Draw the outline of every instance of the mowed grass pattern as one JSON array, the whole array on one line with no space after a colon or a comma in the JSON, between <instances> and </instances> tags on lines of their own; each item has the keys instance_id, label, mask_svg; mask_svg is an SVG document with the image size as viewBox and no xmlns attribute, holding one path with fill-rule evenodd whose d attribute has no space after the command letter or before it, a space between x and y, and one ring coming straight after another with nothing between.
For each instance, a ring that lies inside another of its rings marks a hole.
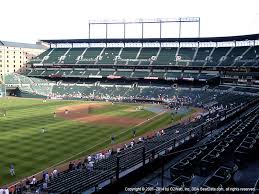
<instances>
[{"instance_id":1,"label":"mowed grass pattern","mask_svg":"<svg viewBox=\"0 0 259 194\"><path fill-rule=\"evenodd\" d=\"M75 159L82 156L104 148L110 145L110 138L113 133L117 136L116 143L119 143L132 137L132 131L126 125L124 129L114 126L108 126L101 124L82 123L69 120L65 120L61 118L53 118L53 112L59 107L77 104L87 102L77 101L73 101L51 100L46 102L36 99L29 99L13 98L7 99L0 98L0 109L4 107L7 111L7 117L0 117L0 186L12 182L21 178L32 175L69 158ZM148 122L147 124L137 128L137 135L141 135L148 131L162 127L169 124L171 120L170 114L165 113L158 117L153 121ZM138 117L148 117L155 115L148 111L138 111ZM9 167L12 162L15 166L16 176L12 178L9 174ZM121 106L119 104L107 108L107 114L113 114L108 110L114 108L113 113L116 115L119 110L117 106ZM123 107L133 108L137 106L133 104L122 104ZM42 133L42 126L46 129L46 133ZM135 115L128 114L132 116L137 116Z\"/></svg>"}]
</instances>

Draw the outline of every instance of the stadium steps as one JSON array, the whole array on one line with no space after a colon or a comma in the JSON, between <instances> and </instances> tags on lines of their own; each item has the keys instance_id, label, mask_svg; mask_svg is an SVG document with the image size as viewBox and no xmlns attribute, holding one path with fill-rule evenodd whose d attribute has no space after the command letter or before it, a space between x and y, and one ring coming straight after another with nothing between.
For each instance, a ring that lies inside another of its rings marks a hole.
<instances>
[{"instance_id":1,"label":"stadium steps","mask_svg":"<svg viewBox=\"0 0 259 194\"><path fill-rule=\"evenodd\" d=\"M217 47L213 47L209 55L208 54L208 58L206 58L204 63L203 66L204 68L207 64L211 59L214 52L216 48Z\"/></svg>"},{"instance_id":2,"label":"stadium steps","mask_svg":"<svg viewBox=\"0 0 259 194\"><path fill-rule=\"evenodd\" d=\"M152 59L150 64L148 65L152 65L154 61L156 61L158 57L160 54L162 48L160 46L159 49L156 55L154 60Z\"/></svg>"},{"instance_id":3,"label":"stadium steps","mask_svg":"<svg viewBox=\"0 0 259 194\"><path fill-rule=\"evenodd\" d=\"M208 61L206 62L206 66L214 66L212 67L218 66L224 55L225 57L230 50L230 48L228 47L215 47L210 57L210 61Z\"/></svg>"},{"instance_id":4,"label":"stadium steps","mask_svg":"<svg viewBox=\"0 0 259 194\"><path fill-rule=\"evenodd\" d=\"M123 47L122 47L119 52L118 54L118 58L115 59L114 65L117 65L118 59L120 59L121 54L123 50Z\"/></svg>"},{"instance_id":5,"label":"stadium steps","mask_svg":"<svg viewBox=\"0 0 259 194\"><path fill-rule=\"evenodd\" d=\"M66 60L66 55L69 53L72 48L70 48L63 54L65 55L60 56L58 63L64 63L65 58Z\"/></svg>"},{"instance_id":6,"label":"stadium steps","mask_svg":"<svg viewBox=\"0 0 259 194\"><path fill-rule=\"evenodd\" d=\"M226 60L228 56L234 48L235 47L230 47L227 53L223 56L222 57L218 65L218 66L222 66L220 65L225 62L223 61L227 61ZM222 60L223 58L224 60Z\"/></svg>"},{"instance_id":7,"label":"stadium steps","mask_svg":"<svg viewBox=\"0 0 259 194\"><path fill-rule=\"evenodd\" d=\"M246 54L247 53L251 50L252 46L248 47L240 56L240 59L241 61ZM243 66L244 64L245 63L241 62L234 60L234 61L231 66L235 66L237 63L237 66Z\"/></svg>"},{"instance_id":8,"label":"stadium steps","mask_svg":"<svg viewBox=\"0 0 259 194\"><path fill-rule=\"evenodd\" d=\"M175 57L177 50L178 49L174 48L169 47L167 48L161 48L159 55L157 57L156 61L153 61L152 65L173 65L174 62L175 64Z\"/></svg>"},{"instance_id":9,"label":"stadium steps","mask_svg":"<svg viewBox=\"0 0 259 194\"><path fill-rule=\"evenodd\" d=\"M197 55L199 48L200 47L197 47L193 56L192 61L195 61L195 59Z\"/></svg>"},{"instance_id":10,"label":"stadium steps","mask_svg":"<svg viewBox=\"0 0 259 194\"><path fill-rule=\"evenodd\" d=\"M240 62L241 56L247 49L247 47L233 47L233 48L226 58L222 63L223 63L223 65L221 64L223 66L230 66L237 61Z\"/></svg>"},{"instance_id":11,"label":"stadium steps","mask_svg":"<svg viewBox=\"0 0 259 194\"><path fill-rule=\"evenodd\" d=\"M87 47L87 51L86 49L83 55L80 59L77 64L95 64L97 60L97 56L100 56L100 54L104 48L100 47L89 47L88 49Z\"/></svg>"},{"instance_id":12,"label":"stadium steps","mask_svg":"<svg viewBox=\"0 0 259 194\"><path fill-rule=\"evenodd\" d=\"M53 51L55 49L49 49L49 53L48 51L47 55L43 56L42 60L41 60L40 64L43 64L44 63L44 59L45 61L47 57L48 58ZM47 51L46 50L46 52L47 52Z\"/></svg>"},{"instance_id":13,"label":"stadium steps","mask_svg":"<svg viewBox=\"0 0 259 194\"><path fill-rule=\"evenodd\" d=\"M88 48L85 48L81 55L77 57L79 58L76 59L76 63L74 64L78 64L81 58L83 58L84 55Z\"/></svg>"},{"instance_id":14,"label":"stadium steps","mask_svg":"<svg viewBox=\"0 0 259 194\"><path fill-rule=\"evenodd\" d=\"M135 59L138 59L143 48L144 47L141 47L138 52Z\"/></svg>"},{"instance_id":15,"label":"stadium steps","mask_svg":"<svg viewBox=\"0 0 259 194\"><path fill-rule=\"evenodd\" d=\"M95 66L99 61L99 57L103 57L102 56L106 48L104 47L101 51L99 55L95 57L97 57L97 59L94 64Z\"/></svg>"}]
</instances>

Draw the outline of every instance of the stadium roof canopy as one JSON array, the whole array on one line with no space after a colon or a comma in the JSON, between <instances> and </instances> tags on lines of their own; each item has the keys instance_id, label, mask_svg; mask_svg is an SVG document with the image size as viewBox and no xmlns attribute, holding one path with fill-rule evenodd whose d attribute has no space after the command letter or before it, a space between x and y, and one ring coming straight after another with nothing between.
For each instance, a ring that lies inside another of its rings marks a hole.
<instances>
[{"instance_id":1,"label":"stadium roof canopy","mask_svg":"<svg viewBox=\"0 0 259 194\"><path fill-rule=\"evenodd\" d=\"M1 41L0 39L0 46L13 47L24 48L39 49L45 49L47 48L39 44L35 44L23 43L14 42L6 41Z\"/></svg>"},{"instance_id":2,"label":"stadium roof canopy","mask_svg":"<svg viewBox=\"0 0 259 194\"><path fill-rule=\"evenodd\" d=\"M248 35L235 36L221 37L217 37L189 38L140 38L128 38L122 39L124 38L108 39L66 39L46 40L41 40L41 41L49 44L68 43L107 43L105 42L113 43L140 42L138 43L147 42L216 42L235 41L242 41L255 40L259 40L259 34L252 34Z\"/></svg>"}]
</instances>

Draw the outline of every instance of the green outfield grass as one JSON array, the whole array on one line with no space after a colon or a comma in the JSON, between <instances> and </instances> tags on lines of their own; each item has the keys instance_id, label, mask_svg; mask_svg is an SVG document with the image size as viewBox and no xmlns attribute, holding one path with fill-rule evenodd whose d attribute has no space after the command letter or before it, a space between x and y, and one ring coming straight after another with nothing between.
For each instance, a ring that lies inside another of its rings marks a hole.
<instances>
[{"instance_id":1,"label":"green outfield grass","mask_svg":"<svg viewBox=\"0 0 259 194\"><path fill-rule=\"evenodd\" d=\"M0 98L0 109L6 109L6 117L0 117L0 186L36 173L60 162L78 158L82 156L104 148L110 145L110 138L113 133L116 137L116 143L122 142L128 139L132 138L132 129L126 126L124 129L121 127L101 124L83 123L69 120L65 120L61 118L53 118L53 112L59 107L83 103L87 103L80 101L72 101L52 100L45 102L37 99L7 98ZM129 117L148 118L154 117L155 113L146 110L132 111L128 110L136 110L137 104L116 104L106 106L102 109L96 110L92 110L90 114L124 115ZM138 136L152 130L166 126L172 122L170 113L164 113L154 119L149 121L144 125L136 127ZM9 174L9 166L12 162L15 166L16 176L12 178ZM46 128L46 132L42 133L41 127Z\"/></svg>"}]
</instances>

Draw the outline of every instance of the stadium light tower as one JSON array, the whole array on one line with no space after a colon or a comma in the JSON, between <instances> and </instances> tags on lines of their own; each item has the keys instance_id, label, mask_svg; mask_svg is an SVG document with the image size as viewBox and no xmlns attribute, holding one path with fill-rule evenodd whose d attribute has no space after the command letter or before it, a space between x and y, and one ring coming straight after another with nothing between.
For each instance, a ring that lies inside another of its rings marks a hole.
<instances>
[{"instance_id":1,"label":"stadium light tower","mask_svg":"<svg viewBox=\"0 0 259 194\"><path fill-rule=\"evenodd\" d=\"M123 25L123 34L124 40L126 37L126 26L129 24L136 24L134 25L140 24L141 26L141 38L147 38L149 37L144 37L144 32L145 24L159 24L159 37L155 37L158 38L164 38L162 37L163 31L162 24L167 23L174 23L178 25L178 35L177 39L182 37L182 24L185 23L193 23L198 24L197 29L197 36L200 37L200 17L181 17L179 18L167 18L147 19L143 19L129 20L127 21L123 19L124 20L89 20L88 33L88 38L90 39L92 38L91 33L92 35L92 26L95 25L105 25L105 38L108 39L108 34L109 26L112 25L119 24ZM177 37L173 37L171 38L175 38Z\"/></svg>"}]
</instances>

